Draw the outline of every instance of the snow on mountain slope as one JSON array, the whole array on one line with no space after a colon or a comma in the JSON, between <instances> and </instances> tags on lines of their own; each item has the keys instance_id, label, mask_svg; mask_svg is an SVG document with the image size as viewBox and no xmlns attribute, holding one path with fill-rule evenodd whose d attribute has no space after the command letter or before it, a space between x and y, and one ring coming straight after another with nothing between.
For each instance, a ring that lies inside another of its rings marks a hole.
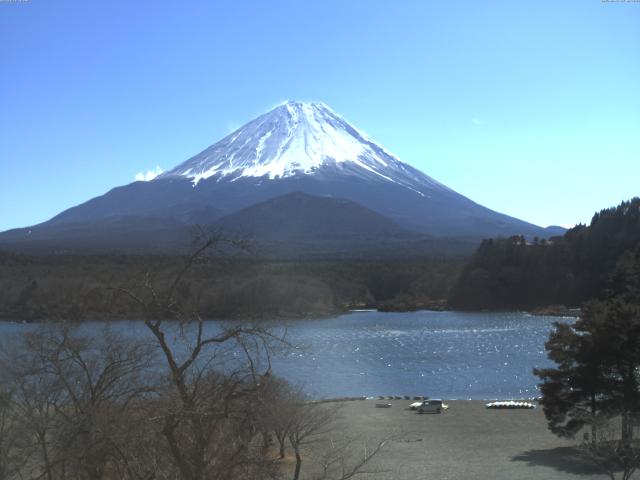
<instances>
[{"instance_id":1,"label":"snow on mountain slope","mask_svg":"<svg viewBox=\"0 0 640 480\"><path fill-rule=\"evenodd\" d=\"M272 180L302 175L313 175L328 171L399 184L423 196L433 189L444 190L448 188L393 156L356 129L325 105L320 103L307 103L290 101L255 119L215 144L171 170L162 174L158 178L181 176L190 178L196 186L201 180L216 176L220 180L232 181L245 177L264 177Z\"/></svg>"}]
</instances>

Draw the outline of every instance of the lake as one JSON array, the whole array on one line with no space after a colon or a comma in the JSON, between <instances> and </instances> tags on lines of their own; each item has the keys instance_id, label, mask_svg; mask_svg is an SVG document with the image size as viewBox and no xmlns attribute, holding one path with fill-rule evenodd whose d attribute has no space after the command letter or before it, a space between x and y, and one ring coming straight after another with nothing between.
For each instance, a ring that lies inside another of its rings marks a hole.
<instances>
[{"instance_id":1,"label":"lake","mask_svg":"<svg viewBox=\"0 0 640 480\"><path fill-rule=\"evenodd\" d=\"M555 321L574 321L570 318L534 316L524 313L481 313L424 311L404 313L368 312L356 312L327 319L299 320L286 323L287 339L297 347L272 358L273 372L301 385L315 397L399 395L422 395L452 399L532 398L538 396L537 379L532 373L532 368L552 365L546 358L544 344ZM116 322L115 328L133 336L147 334L141 322ZM0 323L0 333L3 337L33 326L28 324ZM104 322L89 322L82 329L99 332ZM217 322L209 322L209 328L216 328ZM279 322L273 327L277 330L283 328Z\"/></svg>"}]
</instances>

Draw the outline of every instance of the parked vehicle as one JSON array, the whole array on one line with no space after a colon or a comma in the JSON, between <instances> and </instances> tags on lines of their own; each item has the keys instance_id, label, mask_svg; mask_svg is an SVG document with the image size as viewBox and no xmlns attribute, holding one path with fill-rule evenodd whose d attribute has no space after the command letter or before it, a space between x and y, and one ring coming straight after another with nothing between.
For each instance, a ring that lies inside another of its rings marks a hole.
<instances>
[{"instance_id":1,"label":"parked vehicle","mask_svg":"<svg viewBox=\"0 0 640 480\"><path fill-rule=\"evenodd\" d=\"M442 400L438 399L430 399L422 402L422 403L417 409L417 413L440 413L448 408L448 405L444 404Z\"/></svg>"}]
</instances>

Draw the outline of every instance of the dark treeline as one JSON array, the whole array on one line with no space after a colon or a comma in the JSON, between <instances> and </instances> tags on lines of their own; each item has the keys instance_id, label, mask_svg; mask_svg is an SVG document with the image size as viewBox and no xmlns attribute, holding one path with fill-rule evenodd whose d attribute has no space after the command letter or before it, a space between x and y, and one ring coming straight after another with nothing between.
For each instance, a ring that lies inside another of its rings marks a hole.
<instances>
[{"instance_id":1,"label":"dark treeline","mask_svg":"<svg viewBox=\"0 0 640 480\"><path fill-rule=\"evenodd\" d=\"M225 257L194 266L181 284L180 294L183 301L187 299L206 318L289 318L329 315L357 308L378 308L386 310L403 310L442 306L462 266L462 259L438 259L411 261L384 260L298 261L269 262ZM161 283L164 279L171 278L184 262L180 256L92 255L27 255L0 252L0 317L7 319L121 319L140 318L139 307L124 296L118 294L118 288L144 285L145 278Z\"/></svg>"},{"instance_id":2,"label":"dark treeline","mask_svg":"<svg viewBox=\"0 0 640 480\"><path fill-rule=\"evenodd\" d=\"M589 226L579 225L568 231L563 237L554 237L548 241L536 239L528 241L521 237L485 240L465 266L451 294L451 304L454 308L473 309L531 309L553 305L578 306L588 299L602 296L606 291L608 279L618 264L625 261L640 248L640 198L635 198L616 207L603 210L595 214Z\"/></svg>"}]
</instances>

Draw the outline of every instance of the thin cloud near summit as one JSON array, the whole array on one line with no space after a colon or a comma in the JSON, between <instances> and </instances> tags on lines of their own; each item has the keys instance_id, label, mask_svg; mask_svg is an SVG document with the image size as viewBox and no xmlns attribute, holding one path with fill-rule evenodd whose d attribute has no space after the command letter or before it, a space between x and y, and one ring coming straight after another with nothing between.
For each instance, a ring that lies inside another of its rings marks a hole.
<instances>
[{"instance_id":1,"label":"thin cloud near summit","mask_svg":"<svg viewBox=\"0 0 640 480\"><path fill-rule=\"evenodd\" d=\"M150 181L152 180L162 173L163 173L163 169L161 167L157 166L152 170L150 170L139 172L134 177L136 181Z\"/></svg>"}]
</instances>

